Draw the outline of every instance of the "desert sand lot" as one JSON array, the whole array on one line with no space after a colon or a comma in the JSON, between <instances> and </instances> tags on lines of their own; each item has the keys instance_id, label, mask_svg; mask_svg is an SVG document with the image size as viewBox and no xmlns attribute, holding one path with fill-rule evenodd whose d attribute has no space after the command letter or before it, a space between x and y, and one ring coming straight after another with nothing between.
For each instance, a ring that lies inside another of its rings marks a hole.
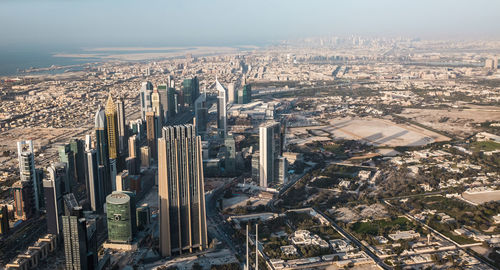
<instances>
[{"instance_id":1,"label":"desert sand lot","mask_svg":"<svg viewBox=\"0 0 500 270\"><path fill-rule=\"evenodd\" d=\"M304 134L306 131L314 135L319 135L323 138L325 134L329 134L329 138L336 140L344 139L351 140L360 140L372 145L392 147L399 146L420 146L435 142L448 141L450 138L422 128L413 125L397 124L389 120L376 118L337 118L330 120L330 126L321 126L298 128L291 128L293 134Z\"/></svg>"},{"instance_id":2,"label":"desert sand lot","mask_svg":"<svg viewBox=\"0 0 500 270\"><path fill-rule=\"evenodd\" d=\"M445 131L456 135L460 137L466 137L478 131L476 127L476 124L487 121L500 121L500 107L484 106L468 106L468 109L449 109L445 110L433 109L406 109L399 115L408 118L426 126L432 127L437 130ZM450 118L445 121L445 117Z\"/></svg>"},{"instance_id":3,"label":"desert sand lot","mask_svg":"<svg viewBox=\"0 0 500 270\"><path fill-rule=\"evenodd\" d=\"M462 195L463 198L474 203L479 204L492 201L500 201L500 190L497 190L493 191L487 191L483 192L471 193L464 192Z\"/></svg>"}]
</instances>

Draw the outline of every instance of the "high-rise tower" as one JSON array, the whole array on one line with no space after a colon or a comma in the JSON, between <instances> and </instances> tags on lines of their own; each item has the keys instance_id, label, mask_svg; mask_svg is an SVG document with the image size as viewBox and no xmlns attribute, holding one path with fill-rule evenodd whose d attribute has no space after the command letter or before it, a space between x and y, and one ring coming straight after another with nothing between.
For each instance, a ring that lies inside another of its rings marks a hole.
<instances>
[{"instance_id":1,"label":"high-rise tower","mask_svg":"<svg viewBox=\"0 0 500 270\"><path fill-rule=\"evenodd\" d=\"M69 212L65 214L62 218L63 232L66 269L79 270L84 270L89 269L89 266L87 258L88 254L87 241L87 234L86 221L83 217L83 210L81 206L73 206L67 205Z\"/></svg>"},{"instance_id":2,"label":"high-rise tower","mask_svg":"<svg viewBox=\"0 0 500 270\"><path fill-rule=\"evenodd\" d=\"M152 157L156 160L157 158L157 129L156 116L154 112L150 111L146 113L146 126L147 144L151 152Z\"/></svg>"},{"instance_id":3,"label":"high-rise tower","mask_svg":"<svg viewBox=\"0 0 500 270\"><path fill-rule=\"evenodd\" d=\"M281 144L280 141L280 126L278 122L272 122L261 125L259 128L259 146L260 158L259 162L260 178L260 187L268 187L268 184L276 181L275 176L277 176L276 170L277 166L276 162L278 162L279 148Z\"/></svg>"},{"instance_id":4,"label":"high-rise tower","mask_svg":"<svg viewBox=\"0 0 500 270\"><path fill-rule=\"evenodd\" d=\"M140 91L141 112L141 119L144 121L146 118L146 113L147 111L152 109L151 96L153 90L153 86L151 82L147 81L142 83Z\"/></svg>"},{"instance_id":5,"label":"high-rise tower","mask_svg":"<svg viewBox=\"0 0 500 270\"><path fill-rule=\"evenodd\" d=\"M66 163L58 163L52 164L47 168L48 174L48 179L43 180L44 193L45 199L46 212L47 226L47 233L59 235L62 231L62 216L64 211L63 200L64 184L67 174L66 167Z\"/></svg>"},{"instance_id":6,"label":"high-rise tower","mask_svg":"<svg viewBox=\"0 0 500 270\"><path fill-rule=\"evenodd\" d=\"M109 166L109 156L108 152L109 150L108 145L107 126L105 114L104 109L103 111L100 106L95 117L96 144L97 156L98 168L99 172L99 182L101 182L103 186L104 196L111 193L110 171Z\"/></svg>"},{"instance_id":7,"label":"high-rise tower","mask_svg":"<svg viewBox=\"0 0 500 270\"><path fill-rule=\"evenodd\" d=\"M107 101L105 108L105 112L107 128L108 141L109 153L109 159L116 159L118 155L119 144L118 131L118 127L117 110L114 102L113 102L111 94L110 94Z\"/></svg>"},{"instance_id":8,"label":"high-rise tower","mask_svg":"<svg viewBox=\"0 0 500 270\"><path fill-rule=\"evenodd\" d=\"M104 201L104 191L103 182L99 181L99 167L97 157L97 151L93 149L89 149L89 150L85 152L85 161L84 163L86 171L85 172L86 184L87 194L87 198L90 204L92 210L98 213L102 213L102 208Z\"/></svg>"},{"instance_id":9,"label":"high-rise tower","mask_svg":"<svg viewBox=\"0 0 500 270\"><path fill-rule=\"evenodd\" d=\"M156 87L153 91L152 98L152 109L155 114L155 124L156 136L158 139L161 135L161 128L163 125L163 108L161 104L160 95Z\"/></svg>"},{"instance_id":10,"label":"high-rise tower","mask_svg":"<svg viewBox=\"0 0 500 270\"><path fill-rule=\"evenodd\" d=\"M218 91L217 116L218 120L217 124L219 137L220 138L224 140L227 134L227 110L226 112L227 106L226 97L227 93L226 89L222 86L218 80L216 78L216 87Z\"/></svg>"},{"instance_id":11,"label":"high-rise tower","mask_svg":"<svg viewBox=\"0 0 500 270\"><path fill-rule=\"evenodd\" d=\"M182 83L182 94L184 101L184 103L188 105L189 106L193 106L195 101L199 95L200 91L199 90L199 82L197 77L196 76L193 78L189 79L185 79Z\"/></svg>"},{"instance_id":12,"label":"high-rise tower","mask_svg":"<svg viewBox=\"0 0 500 270\"><path fill-rule=\"evenodd\" d=\"M197 135L204 137L203 135L206 134L207 130L208 118L208 111L206 99L206 93L204 92L196 99L194 107L195 114L196 126Z\"/></svg>"},{"instance_id":13,"label":"high-rise tower","mask_svg":"<svg viewBox=\"0 0 500 270\"><path fill-rule=\"evenodd\" d=\"M21 181L28 181L32 183L33 192L34 200L34 205L37 212L40 208L40 180L37 176L35 167L34 154L34 150L32 140L22 141L17 142L18 154L18 160L19 164L20 176Z\"/></svg>"},{"instance_id":14,"label":"high-rise tower","mask_svg":"<svg viewBox=\"0 0 500 270\"><path fill-rule=\"evenodd\" d=\"M174 253L190 252L194 249L202 250L208 248L204 190L204 182L202 158L201 138L195 134L195 129L193 124L163 127L163 136L158 142L159 160L158 165L160 213L160 252L162 256L170 256Z\"/></svg>"},{"instance_id":15,"label":"high-rise tower","mask_svg":"<svg viewBox=\"0 0 500 270\"><path fill-rule=\"evenodd\" d=\"M35 214L34 199L33 182L26 180L16 181L12 186L12 188L14 195L14 204L15 214L16 218L24 220L28 220Z\"/></svg>"},{"instance_id":16,"label":"high-rise tower","mask_svg":"<svg viewBox=\"0 0 500 270\"><path fill-rule=\"evenodd\" d=\"M123 99L120 98L116 103L117 115L117 127L118 131L119 147L119 153L124 154L126 153L127 149L127 143L128 143L126 123L125 114L124 103Z\"/></svg>"}]
</instances>

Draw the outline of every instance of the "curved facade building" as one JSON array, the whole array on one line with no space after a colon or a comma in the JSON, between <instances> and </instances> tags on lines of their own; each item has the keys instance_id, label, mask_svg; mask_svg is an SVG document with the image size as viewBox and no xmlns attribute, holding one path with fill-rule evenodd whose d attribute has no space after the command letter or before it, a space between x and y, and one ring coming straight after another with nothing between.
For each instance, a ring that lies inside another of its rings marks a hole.
<instances>
[{"instance_id":1,"label":"curved facade building","mask_svg":"<svg viewBox=\"0 0 500 270\"><path fill-rule=\"evenodd\" d=\"M111 194L106 197L107 209L108 237L110 242L121 243L130 243L132 240L132 230L131 207L131 199L127 194L121 193L116 192Z\"/></svg>"}]
</instances>

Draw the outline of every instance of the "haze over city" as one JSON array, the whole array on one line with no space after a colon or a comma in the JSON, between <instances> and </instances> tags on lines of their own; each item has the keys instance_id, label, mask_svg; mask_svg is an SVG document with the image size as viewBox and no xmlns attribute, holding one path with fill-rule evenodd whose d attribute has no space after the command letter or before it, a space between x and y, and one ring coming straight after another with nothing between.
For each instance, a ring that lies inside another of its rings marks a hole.
<instances>
[{"instance_id":1,"label":"haze over city","mask_svg":"<svg viewBox=\"0 0 500 270\"><path fill-rule=\"evenodd\" d=\"M119 269L194 270L369 269L500 269L500 34L498 1L407 1L385 0L325 1L270 0L240 1L117 1L8 0L0 2L0 269Z\"/></svg>"}]
</instances>

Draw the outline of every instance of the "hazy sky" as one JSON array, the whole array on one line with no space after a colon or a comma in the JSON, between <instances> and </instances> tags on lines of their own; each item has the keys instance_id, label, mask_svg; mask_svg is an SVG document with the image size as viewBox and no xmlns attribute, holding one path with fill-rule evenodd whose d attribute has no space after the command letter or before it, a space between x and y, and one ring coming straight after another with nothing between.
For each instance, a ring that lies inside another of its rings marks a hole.
<instances>
[{"instance_id":1,"label":"hazy sky","mask_svg":"<svg viewBox=\"0 0 500 270\"><path fill-rule=\"evenodd\" d=\"M153 46L262 44L274 40L323 35L352 35L403 36L430 38L500 38L500 0L492 0L304 0L157 0L130 1L126 0L0 0L0 46L90 46Z\"/></svg>"}]
</instances>

